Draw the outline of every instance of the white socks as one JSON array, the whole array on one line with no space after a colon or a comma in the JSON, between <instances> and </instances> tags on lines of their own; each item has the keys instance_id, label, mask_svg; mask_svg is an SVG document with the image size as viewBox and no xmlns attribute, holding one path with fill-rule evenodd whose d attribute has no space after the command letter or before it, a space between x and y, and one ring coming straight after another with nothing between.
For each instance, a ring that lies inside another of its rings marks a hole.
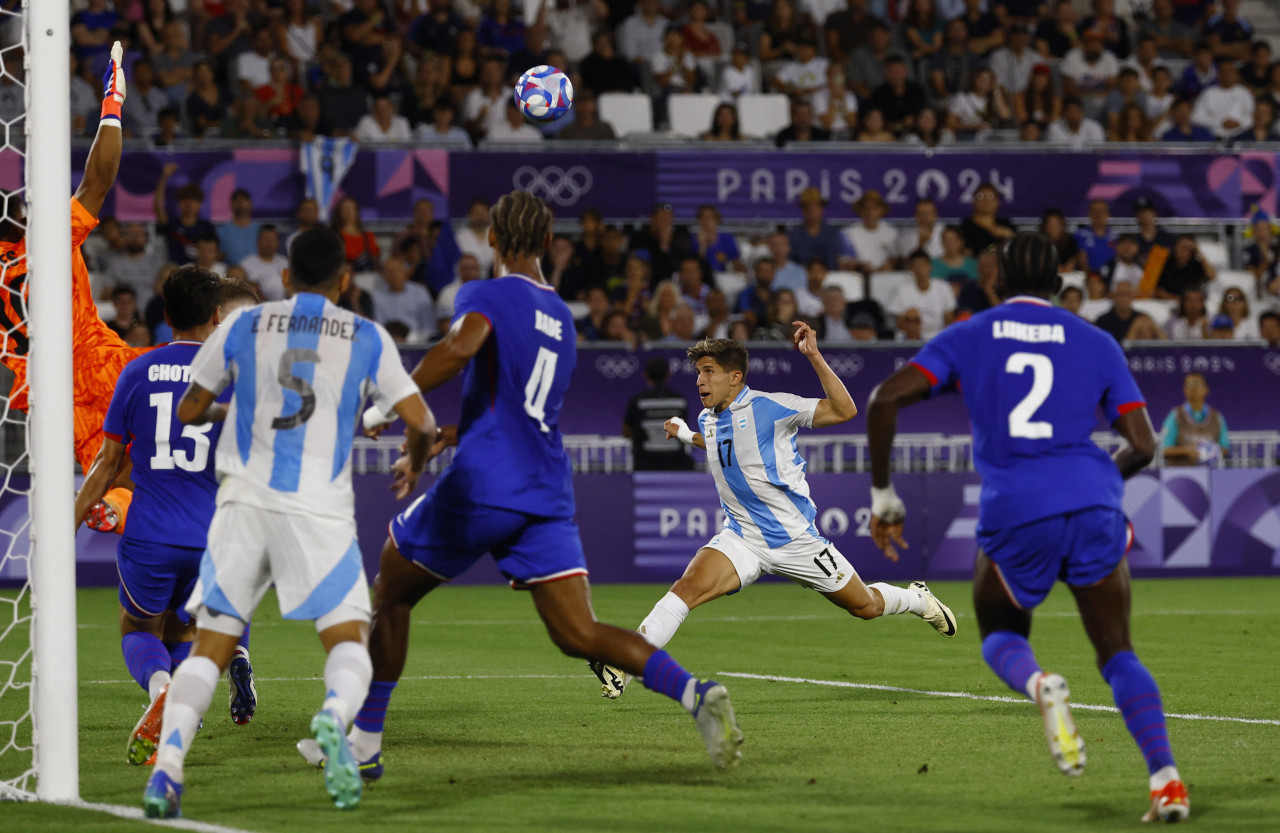
<instances>
[{"instance_id":1,"label":"white socks","mask_svg":"<svg viewBox=\"0 0 1280 833\"><path fill-rule=\"evenodd\" d=\"M344 728L350 725L367 694L372 675L372 665L367 649L360 642L346 641L338 644L330 651L325 665L324 678L327 693L322 708L332 710L343 723Z\"/></svg>"},{"instance_id":2,"label":"white socks","mask_svg":"<svg viewBox=\"0 0 1280 833\"><path fill-rule=\"evenodd\" d=\"M183 779L183 763L201 719L210 705L215 688L222 676L216 664L205 656L189 656L174 673L164 708L156 768L164 771L174 780L181 783Z\"/></svg>"},{"instance_id":3,"label":"white socks","mask_svg":"<svg viewBox=\"0 0 1280 833\"><path fill-rule=\"evenodd\" d=\"M884 610L883 615L894 615L908 612L921 617L925 612L925 600L922 594L912 590L902 588L884 583L878 582L868 586L881 592L884 602Z\"/></svg>"},{"instance_id":4,"label":"white socks","mask_svg":"<svg viewBox=\"0 0 1280 833\"><path fill-rule=\"evenodd\" d=\"M686 686L681 698L681 705L692 714L694 711L696 703L696 687L698 682L696 677L691 677L686 684Z\"/></svg>"},{"instance_id":5,"label":"white socks","mask_svg":"<svg viewBox=\"0 0 1280 833\"><path fill-rule=\"evenodd\" d=\"M361 729L357 726L353 726L348 736L348 741L351 745L353 754L357 761L367 761L381 750L382 732L369 732Z\"/></svg>"},{"instance_id":6,"label":"white socks","mask_svg":"<svg viewBox=\"0 0 1280 833\"><path fill-rule=\"evenodd\" d=\"M674 592L667 592L641 624L638 631L648 642L661 650L672 638L689 613L689 608Z\"/></svg>"},{"instance_id":7,"label":"white socks","mask_svg":"<svg viewBox=\"0 0 1280 833\"><path fill-rule=\"evenodd\" d=\"M151 701L154 702L159 693L165 686L170 684L172 678L170 673L165 671L155 671L148 680L148 690Z\"/></svg>"},{"instance_id":8,"label":"white socks","mask_svg":"<svg viewBox=\"0 0 1280 833\"><path fill-rule=\"evenodd\" d=\"M1149 776L1150 791L1158 791L1162 789L1170 782L1176 780L1181 780L1177 769L1173 766L1166 766Z\"/></svg>"}]
</instances>

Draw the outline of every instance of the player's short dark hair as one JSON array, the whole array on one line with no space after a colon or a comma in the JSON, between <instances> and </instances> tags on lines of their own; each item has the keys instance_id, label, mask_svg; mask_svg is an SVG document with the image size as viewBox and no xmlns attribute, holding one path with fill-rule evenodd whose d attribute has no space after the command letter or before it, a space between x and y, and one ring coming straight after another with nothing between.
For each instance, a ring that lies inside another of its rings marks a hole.
<instances>
[{"instance_id":1,"label":"player's short dark hair","mask_svg":"<svg viewBox=\"0 0 1280 833\"><path fill-rule=\"evenodd\" d=\"M1064 300L1070 292L1080 296L1083 300L1083 292L1078 286L1067 286L1062 291L1060 297Z\"/></svg>"},{"instance_id":2,"label":"player's short dark hair","mask_svg":"<svg viewBox=\"0 0 1280 833\"><path fill-rule=\"evenodd\" d=\"M646 363L644 374L647 379L656 384L666 381L669 377L669 365L666 359L659 357L653 357Z\"/></svg>"},{"instance_id":3,"label":"player's short dark hair","mask_svg":"<svg viewBox=\"0 0 1280 833\"><path fill-rule=\"evenodd\" d=\"M499 255L540 257L544 254L546 239L552 228L554 217L551 210L543 200L524 191L513 191L499 198L490 210L491 225L496 239L496 251Z\"/></svg>"},{"instance_id":4,"label":"player's short dark hair","mask_svg":"<svg viewBox=\"0 0 1280 833\"><path fill-rule=\"evenodd\" d=\"M116 286L113 290L111 296L113 300L122 295L130 295L137 299L137 292L131 285L124 285Z\"/></svg>"},{"instance_id":5,"label":"player's short dark hair","mask_svg":"<svg viewBox=\"0 0 1280 833\"><path fill-rule=\"evenodd\" d=\"M329 288L341 277L346 267L346 255L344 242L332 229L322 226L318 226L299 232L290 246L289 257L290 279L308 287Z\"/></svg>"},{"instance_id":6,"label":"player's short dark hair","mask_svg":"<svg viewBox=\"0 0 1280 833\"><path fill-rule=\"evenodd\" d=\"M746 348L740 343L727 339L703 339L688 349L687 355L691 365L704 358L710 358L726 371L739 371L745 376L748 370L749 357Z\"/></svg>"},{"instance_id":7,"label":"player's short dark hair","mask_svg":"<svg viewBox=\"0 0 1280 833\"><path fill-rule=\"evenodd\" d=\"M237 304L257 305L263 300L256 286L246 280L238 278L223 278L219 306Z\"/></svg>"},{"instance_id":8,"label":"player's short dark hair","mask_svg":"<svg viewBox=\"0 0 1280 833\"><path fill-rule=\"evenodd\" d=\"M1047 236L1038 232L1020 232L1001 247L998 260L1000 274L1007 296L1025 292L1053 295L1061 289L1062 281L1058 271L1059 261L1057 249Z\"/></svg>"},{"instance_id":9,"label":"player's short dark hair","mask_svg":"<svg viewBox=\"0 0 1280 833\"><path fill-rule=\"evenodd\" d=\"M187 265L178 268L169 275L162 287L162 294L165 312L170 324L175 331L188 330L209 323L222 302L224 280L214 273L194 265Z\"/></svg>"},{"instance_id":10,"label":"player's short dark hair","mask_svg":"<svg viewBox=\"0 0 1280 833\"><path fill-rule=\"evenodd\" d=\"M176 190L175 194L178 201L193 200L202 202L204 198L204 193L200 186L195 184L188 184L180 187Z\"/></svg>"},{"instance_id":11,"label":"player's short dark hair","mask_svg":"<svg viewBox=\"0 0 1280 833\"><path fill-rule=\"evenodd\" d=\"M1280 313L1268 309L1259 315L1258 319L1259 327L1264 321L1273 320L1278 324L1280 324Z\"/></svg>"}]
</instances>

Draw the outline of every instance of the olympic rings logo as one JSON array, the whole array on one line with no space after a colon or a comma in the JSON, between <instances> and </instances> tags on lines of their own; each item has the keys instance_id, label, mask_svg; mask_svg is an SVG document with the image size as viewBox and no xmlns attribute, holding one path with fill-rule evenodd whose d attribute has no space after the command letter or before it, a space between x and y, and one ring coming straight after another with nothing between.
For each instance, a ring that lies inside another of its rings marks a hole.
<instances>
[{"instance_id":1,"label":"olympic rings logo","mask_svg":"<svg viewBox=\"0 0 1280 833\"><path fill-rule=\"evenodd\" d=\"M613 379L624 379L631 378L639 369L639 361L635 356L624 354L612 355L608 354L596 356L595 365L596 369L606 378Z\"/></svg>"},{"instance_id":2,"label":"olympic rings logo","mask_svg":"<svg viewBox=\"0 0 1280 833\"><path fill-rule=\"evenodd\" d=\"M858 355L844 355L834 354L826 357L829 365L838 377L854 377L864 368L864 359Z\"/></svg>"},{"instance_id":3,"label":"olympic rings logo","mask_svg":"<svg viewBox=\"0 0 1280 833\"><path fill-rule=\"evenodd\" d=\"M521 166L514 171L512 178L513 187L557 205L565 207L574 205L582 197L589 193L593 185L593 177L589 169L579 165L574 165L566 170L556 166L549 166L540 170L531 166Z\"/></svg>"},{"instance_id":4,"label":"olympic rings logo","mask_svg":"<svg viewBox=\"0 0 1280 833\"><path fill-rule=\"evenodd\" d=\"M1264 364L1273 374L1280 375L1280 353L1268 353L1264 359Z\"/></svg>"}]
</instances>

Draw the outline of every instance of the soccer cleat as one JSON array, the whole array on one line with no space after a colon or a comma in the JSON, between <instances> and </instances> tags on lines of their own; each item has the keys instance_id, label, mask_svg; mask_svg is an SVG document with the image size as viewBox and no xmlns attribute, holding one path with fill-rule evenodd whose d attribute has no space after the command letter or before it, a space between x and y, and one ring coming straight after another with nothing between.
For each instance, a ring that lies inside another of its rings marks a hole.
<instances>
[{"instance_id":1,"label":"soccer cleat","mask_svg":"<svg viewBox=\"0 0 1280 833\"><path fill-rule=\"evenodd\" d=\"M926 603L926 609L922 617L925 621L931 625L944 637L954 637L957 632L956 619L951 610L936 597L923 581L914 581L909 584L909 588L922 594Z\"/></svg>"},{"instance_id":2,"label":"soccer cleat","mask_svg":"<svg viewBox=\"0 0 1280 833\"><path fill-rule=\"evenodd\" d=\"M229 699L230 715L236 725L247 725L253 718L257 705L256 690L252 668L247 650L241 646L237 646L233 658L228 667L227 676L229 688Z\"/></svg>"},{"instance_id":3,"label":"soccer cleat","mask_svg":"<svg viewBox=\"0 0 1280 833\"><path fill-rule=\"evenodd\" d=\"M354 758L341 721L330 709L323 709L312 718L311 727L314 739L324 756L324 778L326 789L338 809L353 809L358 806L362 793L362 779L359 766Z\"/></svg>"},{"instance_id":4,"label":"soccer cleat","mask_svg":"<svg viewBox=\"0 0 1280 833\"><path fill-rule=\"evenodd\" d=\"M303 738L297 742L296 748L299 753L310 766L319 769L323 769L328 757L313 738ZM358 763L361 779L367 783L371 783L381 778L384 770L381 750L366 761Z\"/></svg>"},{"instance_id":5,"label":"soccer cleat","mask_svg":"<svg viewBox=\"0 0 1280 833\"><path fill-rule=\"evenodd\" d=\"M182 818L181 799L184 784L174 781L164 770L155 770L148 780L143 797L143 808L147 818Z\"/></svg>"},{"instance_id":6,"label":"soccer cleat","mask_svg":"<svg viewBox=\"0 0 1280 833\"><path fill-rule=\"evenodd\" d=\"M85 524L88 528L99 532L108 533L115 532L119 526L119 514L115 508L104 501L101 500L91 508L85 519Z\"/></svg>"},{"instance_id":7,"label":"soccer cleat","mask_svg":"<svg viewBox=\"0 0 1280 833\"><path fill-rule=\"evenodd\" d=\"M1086 761L1085 746L1072 717L1069 704L1070 694L1067 682L1059 674L1040 672L1035 683L1036 702L1041 711L1046 739L1051 753L1061 772L1071 778L1082 774Z\"/></svg>"},{"instance_id":8,"label":"soccer cleat","mask_svg":"<svg viewBox=\"0 0 1280 833\"><path fill-rule=\"evenodd\" d=\"M702 735L713 765L720 771L726 771L736 765L741 757L741 746L744 740L744 734L737 725L734 713L727 690L713 679L695 683L695 704L692 712L699 730Z\"/></svg>"},{"instance_id":9,"label":"soccer cleat","mask_svg":"<svg viewBox=\"0 0 1280 833\"><path fill-rule=\"evenodd\" d=\"M618 699L623 693L630 678L625 672L599 661L589 661L589 667L601 682L602 696L609 699Z\"/></svg>"},{"instance_id":10,"label":"soccer cleat","mask_svg":"<svg viewBox=\"0 0 1280 833\"><path fill-rule=\"evenodd\" d=\"M132 731L127 747L127 761L134 765L153 764L159 742L159 736L168 687L166 684L145 711L143 715Z\"/></svg>"},{"instance_id":11,"label":"soccer cleat","mask_svg":"<svg viewBox=\"0 0 1280 833\"><path fill-rule=\"evenodd\" d=\"M1151 807L1141 820L1147 822L1158 820L1171 823L1185 821L1189 816L1189 800L1186 788L1183 782L1175 779L1166 784L1164 788L1150 793L1151 801Z\"/></svg>"}]
</instances>

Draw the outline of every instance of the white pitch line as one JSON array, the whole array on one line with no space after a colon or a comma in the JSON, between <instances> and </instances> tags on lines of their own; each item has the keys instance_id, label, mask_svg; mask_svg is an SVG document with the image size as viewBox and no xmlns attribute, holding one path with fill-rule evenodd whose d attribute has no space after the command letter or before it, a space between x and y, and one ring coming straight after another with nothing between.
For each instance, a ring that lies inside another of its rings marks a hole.
<instances>
[{"instance_id":1,"label":"white pitch line","mask_svg":"<svg viewBox=\"0 0 1280 833\"><path fill-rule=\"evenodd\" d=\"M440 675L406 676L401 677L400 681L446 681L469 680L551 679L584 679L587 675L550 675L528 674L526 675ZM313 677L284 677L270 678L260 677L255 675L254 679L256 683L267 682L317 682L323 679L319 674ZM97 680L85 681L81 684L107 685L112 684L129 684L136 685L136 681L130 680Z\"/></svg>"},{"instance_id":2,"label":"white pitch line","mask_svg":"<svg viewBox=\"0 0 1280 833\"><path fill-rule=\"evenodd\" d=\"M1028 699L997 695L983 695L954 691L924 690L895 686L759 674L721 671L715 676L766 681L795 683L834 687L916 694L920 695L1008 703L1032 703ZM1280 720L1270 719L1258 719L1213 715L1174 713L1166 713L1166 718L1280 726ZM1072 702L1071 709L1115 713L1119 713L1117 707L1076 703Z\"/></svg>"},{"instance_id":3,"label":"white pitch line","mask_svg":"<svg viewBox=\"0 0 1280 833\"><path fill-rule=\"evenodd\" d=\"M140 821L159 826L182 830L195 831L195 833L251 833L251 831L187 819L151 819L146 817L142 809L120 805L80 801L74 801L59 805L109 814L121 818L136 821Z\"/></svg>"}]
</instances>

